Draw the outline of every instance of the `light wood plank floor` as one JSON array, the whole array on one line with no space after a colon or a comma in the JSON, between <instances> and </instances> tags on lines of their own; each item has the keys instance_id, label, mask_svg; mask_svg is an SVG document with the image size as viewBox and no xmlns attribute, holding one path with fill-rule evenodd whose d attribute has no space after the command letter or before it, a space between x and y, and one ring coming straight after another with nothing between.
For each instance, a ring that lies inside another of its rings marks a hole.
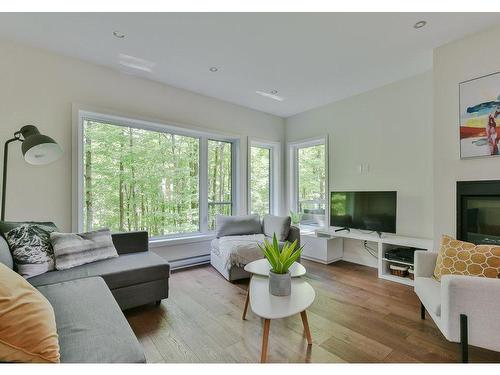
<instances>
[{"instance_id":1,"label":"light wood plank floor","mask_svg":"<svg viewBox=\"0 0 500 375\"><path fill-rule=\"evenodd\" d=\"M300 315L271 322L268 362L456 362L458 358L458 345L446 341L429 317L424 321L420 320L419 302L411 287L378 279L375 269L345 262L324 265L307 261L302 261L308 271L307 278L316 291L316 300L308 311L309 322L313 340L312 348L307 346ZM249 280L232 284L226 281L215 269L208 265L190 269L173 272L170 279L170 297L159 306L147 306L127 311L126 316L144 348L148 362L166 362L170 363L189 362L259 362L263 322L249 310L246 321L240 320ZM500 362L500 354L470 347L470 362Z\"/></svg>"}]
</instances>

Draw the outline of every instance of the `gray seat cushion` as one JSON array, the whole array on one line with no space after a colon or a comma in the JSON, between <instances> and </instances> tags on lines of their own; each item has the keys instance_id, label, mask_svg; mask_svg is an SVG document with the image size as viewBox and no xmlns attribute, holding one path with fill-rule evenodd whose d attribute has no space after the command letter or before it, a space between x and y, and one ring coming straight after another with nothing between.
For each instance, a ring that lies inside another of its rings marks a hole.
<instances>
[{"instance_id":1,"label":"gray seat cushion","mask_svg":"<svg viewBox=\"0 0 500 375\"><path fill-rule=\"evenodd\" d=\"M38 289L48 300L54 308L60 347L61 362L70 363L138 363L145 362L144 352L141 346L103 279L99 277L91 277L38 287Z\"/></svg>"},{"instance_id":2,"label":"gray seat cushion","mask_svg":"<svg viewBox=\"0 0 500 375\"><path fill-rule=\"evenodd\" d=\"M75 267L70 269L50 272L27 279L32 285L37 286L50 284L87 277L100 276L103 278L110 289L116 289L157 280L165 279L169 277L170 267L167 261L153 252L147 251L146 252L134 253L122 255L118 257L95 262Z\"/></svg>"},{"instance_id":3,"label":"gray seat cushion","mask_svg":"<svg viewBox=\"0 0 500 375\"><path fill-rule=\"evenodd\" d=\"M414 285L415 285L415 292L418 296L421 301L424 305L427 311L431 312L439 317L441 314L441 285L438 281L431 277L428 278L424 277L416 277Z\"/></svg>"}]
</instances>

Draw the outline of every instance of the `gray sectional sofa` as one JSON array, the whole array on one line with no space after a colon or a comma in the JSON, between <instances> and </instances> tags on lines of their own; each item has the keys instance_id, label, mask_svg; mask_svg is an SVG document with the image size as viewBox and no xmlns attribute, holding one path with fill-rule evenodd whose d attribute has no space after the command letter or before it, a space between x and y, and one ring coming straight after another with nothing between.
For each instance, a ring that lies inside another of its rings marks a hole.
<instances>
[{"instance_id":1,"label":"gray sectional sofa","mask_svg":"<svg viewBox=\"0 0 500 375\"><path fill-rule=\"evenodd\" d=\"M164 259L148 250L148 232L131 232L125 233L113 234L113 242L120 257L103 260L62 271L53 271L27 279L48 299L53 306L59 338L61 362L72 363L136 363L145 362L144 352L121 310L149 303L158 302L168 297L170 266ZM0 236L0 262L14 269L12 258L6 241Z\"/></svg>"}]
</instances>

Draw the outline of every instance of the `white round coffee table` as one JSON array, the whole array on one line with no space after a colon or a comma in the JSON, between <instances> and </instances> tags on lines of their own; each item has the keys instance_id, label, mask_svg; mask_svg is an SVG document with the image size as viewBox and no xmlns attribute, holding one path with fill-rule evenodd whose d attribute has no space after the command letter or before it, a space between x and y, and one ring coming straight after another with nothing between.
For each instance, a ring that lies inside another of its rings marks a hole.
<instances>
[{"instance_id":1,"label":"white round coffee table","mask_svg":"<svg viewBox=\"0 0 500 375\"><path fill-rule=\"evenodd\" d=\"M315 292L311 285L301 278L293 278L292 283L290 296L280 297L269 294L269 278L261 276L254 275L250 282L249 291L251 308L254 313L264 319L263 337L262 341L261 362L266 362L267 357L270 320L288 317L300 313L304 327L305 334L309 345L311 345L312 341L307 318L306 309L313 303L315 296Z\"/></svg>"},{"instance_id":2,"label":"white round coffee table","mask_svg":"<svg viewBox=\"0 0 500 375\"><path fill-rule=\"evenodd\" d=\"M248 263L244 268L245 271L250 273L253 275L268 276L271 266L268 260L264 258ZM290 267L289 271L290 271L292 277L298 277L302 276L306 274L306 270L303 265L295 261Z\"/></svg>"},{"instance_id":3,"label":"white round coffee table","mask_svg":"<svg viewBox=\"0 0 500 375\"><path fill-rule=\"evenodd\" d=\"M271 266L268 260L264 258L249 263L245 265L244 270L252 275L263 276L268 277L270 272ZM306 274L306 270L304 266L297 262L294 262L290 268L291 277L293 278L300 277ZM247 311L250 297L250 293L248 290L246 299L242 316L242 319L245 320Z\"/></svg>"}]
</instances>

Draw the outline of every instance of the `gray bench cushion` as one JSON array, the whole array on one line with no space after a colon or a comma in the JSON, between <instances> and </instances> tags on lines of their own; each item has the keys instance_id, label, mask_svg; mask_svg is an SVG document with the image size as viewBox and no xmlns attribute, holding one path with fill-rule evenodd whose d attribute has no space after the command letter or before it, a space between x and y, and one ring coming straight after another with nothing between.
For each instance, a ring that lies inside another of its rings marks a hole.
<instances>
[{"instance_id":1,"label":"gray bench cushion","mask_svg":"<svg viewBox=\"0 0 500 375\"><path fill-rule=\"evenodd\" d=\"M60 347L61 362L70 363L132 363L145 362L144 352L118 305L101 277L92 277L39 287L38 290L47 298L54 308Z\"/></svg>"},{"instance_id":2,"label":"gray bench cushion","mask_svg":"<svg viewBox=\"0 0 500 375\"><path fill-rule=\"evenodd\" d=\"M78 266L70 269L50 272L27 279L32 285L37 286L51 284L76 279L95 276L100 276L103 278L110 289L115 289L152 281L169 278L170 267L167 261L152 252L149 251L137 253L125 254L118 257Z\"/></svg>"},{"instance_id":3,"label":"gray bench cushion","mask_svg":"<svg viewBox=\"0 0 500 375\"><path fill-rule=\"evenodd\" d=\"M259 215L254 215L234 216L216 215L216 237L218 238L226 236L240 235L257 234L262 233L262 228Z\"/></svg>"},{"instance_id":4,"label":"gray bench cushion","mask_svg":"<svg viewBox=\"0 0 500 375\"><path fill-rule=\"evenodd\" d=\"M288 236L291 224L291 216L285 216L265 215L263 219L263 223L262 225L265 236L272 238L275 233L278 241L285 241Z\"/></svg>"}]
</instances>

